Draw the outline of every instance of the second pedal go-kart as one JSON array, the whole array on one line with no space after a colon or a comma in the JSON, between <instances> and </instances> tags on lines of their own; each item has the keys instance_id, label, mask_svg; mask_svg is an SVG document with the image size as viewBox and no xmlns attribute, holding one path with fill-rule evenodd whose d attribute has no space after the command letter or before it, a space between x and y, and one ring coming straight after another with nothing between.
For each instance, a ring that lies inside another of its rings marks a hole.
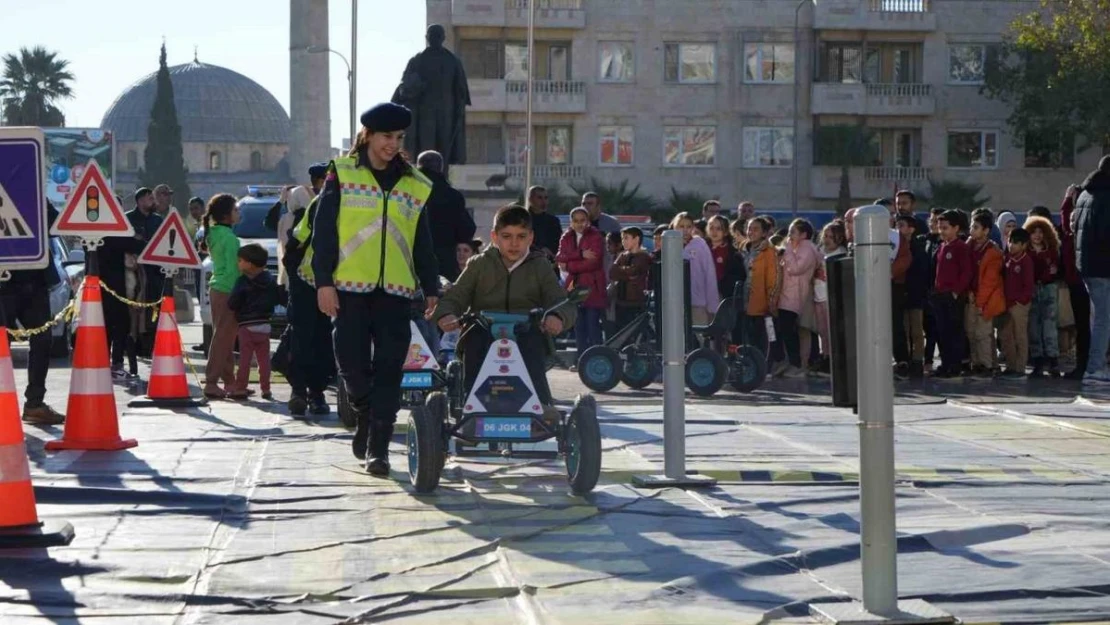
<instances>
[{"instance_id":1,"label":"second pedal go-kart","mask_svg":"<svg viewBox=\"0 0 1110 625\"><path fill-rule=\"evenodd\" d=\"M410 320L411 339L410 346L403 368L400 402L401 408L418 412L423 410L428 395L433 391L446 388L446 377L444 371L415 322ZM345 427L354 428L357 423L357 417L350 403L343 383L340 379L337 384L337 401L339 417Z\"/></svg>"},{"instance_id":2,"label":"second pedal go-kart","mask_svg":"<svg viewBox=\"0 0 1110 625\"><path fill-rule=\"evenodd\" d=\"M452 439L465 445L456 445L457 453L466 448L465 456L490 455L536 458L564 458L568 482L573 493L580 495L591 491L599 480L601 465L601 437L595 400L590 394L579 395L569 413L559 410L558 422L545 421L544 411L516 340L517 333L539 327L550 312L566 303L578 303L585 296L576 290L568 299L549 310L537 309L527 314L513 314L485 311L463 315L460 321L463 325L477 324L490 334L491 343L472 388L466 390L462 363L455 359L446 367L446 389L429 394L423 411L413 411L409 418L406 441L410 479L417 493L433 492L438 485ZM557 442L556 450L514 449L515 445L539 443L551 439Z\"/></svg>"}]
</instances>

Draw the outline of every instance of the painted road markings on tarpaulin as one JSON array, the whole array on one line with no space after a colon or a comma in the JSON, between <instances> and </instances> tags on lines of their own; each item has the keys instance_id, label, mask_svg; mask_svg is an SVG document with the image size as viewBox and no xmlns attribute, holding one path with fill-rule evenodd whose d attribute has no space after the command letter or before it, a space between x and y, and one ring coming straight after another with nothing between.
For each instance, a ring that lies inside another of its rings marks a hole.
<instances>
[{"instance_id":1,"label":"painted road markings on tarpaulin","mask_svg":"<svg viewBox=\"0 0 1110 625\"><path fill-rule=\"evenodd\" d=\"M0 128L0 270L41 269L50 263L50 250L47 234L47 216L43 162L44 148L44 137L41 129L32 127Z\"/></svg>"},{"instance_id":2,"label":"painted road markings on tarpaulin","mask_svg":"<svg viewBox=\"0 0 1110 625\"><path fill-rule=\"evenodd\" d=\"M199 257L183 223L180 213L175 210L169 212L140 255L139 263L159 266L169 269L200 267L201 263Z\"/></svg>"},{"instance_id":3,"label":"painted road markings on tarpaulin","mask_svg":"<svg viewBox=\"0 0 1110 625\"><path fill-rule=\"evenodd\" d=\"M107 236L118 236L129 237L134 236L134 230L108 185L103 174L95 160L90 160L83 173L81 178L51 230L51 234L80 237L89 240L101 239Z\"/></svg>"}]
</instances>

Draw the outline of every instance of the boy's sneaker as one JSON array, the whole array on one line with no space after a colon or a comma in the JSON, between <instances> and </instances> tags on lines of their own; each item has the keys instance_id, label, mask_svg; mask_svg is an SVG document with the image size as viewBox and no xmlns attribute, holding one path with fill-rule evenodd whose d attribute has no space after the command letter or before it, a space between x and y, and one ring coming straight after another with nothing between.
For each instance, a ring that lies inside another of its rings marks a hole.
<instances>
[{"instance_id":1,"label":"boy's sneaker","mask_svg":"<svg viewBox=\"0 0 1110 625\"><path fill-rule=\"evenodd\" d=\"M553 431L555 431L562 419L562 415L554 405L544 405L542 419L547 426Z\"/></svg>"},{"instance_id":2,"label":"boy's sneaker","mask_svg":"<svg viewBox=\"0 0 1110 625\"><path fill-rule=\"evenodd\" d=\"M268 401L273 400L273 396L271 391L267 390L262 392L261 397L263 399Z\"/></svg>"},{"instance_id":3,"label":"boy's sneaker","mask_svg":"<svg viewBox=\"0 0 1110 625\"><path fill-rule=\"evenodd\" d=\"M800 367L790 365L783 371L782 376L784 378L788 378L793 379L802 378L806 377L806 370Z\"/></svg>"},{"instance_id":4,"label":"boy's sneaker","mask_svg":"<svg viewBox=\"0 0 1110 625\"><path fill-rule=\"evenodd\" d=\"M993 371L986 367L981 366L977 366L972 368L972 376L976 378L984 379L988 379L993 377Z\"/></svg>"},{"instance_id":5,"label":"boy's sneaker","mask_svg":"<svg viewBox=\"0 0 1110 625\"><path fill-rule=\"evenodd\" d=\"M1048 368L1047 372L1049 377L1055 378L1060 376L1060 372L1058 363L1058 359L1054 357L1047 358L1048 364Z\"/></svg>"},{"instance_id":6,"label":"boy's sneaker","mask_svg":"<svg viewBox=\"0 0 1110 625\"><path fill-rule=\"evenodd\" d=\"M771 369L771 377L782 377L785 373L790 367L788 361L785 360L774 363Z\"/></svg>"}]
</instances>

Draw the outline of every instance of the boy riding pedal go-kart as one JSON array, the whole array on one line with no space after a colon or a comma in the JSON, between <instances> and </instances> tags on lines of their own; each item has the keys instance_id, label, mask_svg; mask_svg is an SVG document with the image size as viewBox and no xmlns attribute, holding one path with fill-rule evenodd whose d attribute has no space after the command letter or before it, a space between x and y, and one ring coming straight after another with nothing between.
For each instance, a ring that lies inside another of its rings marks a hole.
<instances>
[{"instance_id":1,"label":"boy riding pedal go-kart","mask_svg":"<svg viewBox=\"0 0 1110 625\"><path fill-rule=\"evenodd\" d=\"M434 437L433 430L410 426L410 475L419 492L436 488L447 438L453 437L472 444L507 444L509 453L514 442L536 442L558 437L561 453L567 453L568 473L575 492L592 490L600 470L600 439L592 397L581 398L568 419L554 405L546 377L547 335L556 336L574 324L577 300L560 286L552 265L543 253L530 251L533 238L530 213L524 208L513 204L497 211L490 248L471 259L455 284L440 301L432 316L444 333L463 328L457 351L460 360L448 364L448 392L429 395L425 415L442 428L438 440L423 441L428 447L416 446L421 433ZM439 455L435 462L419 462L419 449Z\"/></svg>"}]
</instances>

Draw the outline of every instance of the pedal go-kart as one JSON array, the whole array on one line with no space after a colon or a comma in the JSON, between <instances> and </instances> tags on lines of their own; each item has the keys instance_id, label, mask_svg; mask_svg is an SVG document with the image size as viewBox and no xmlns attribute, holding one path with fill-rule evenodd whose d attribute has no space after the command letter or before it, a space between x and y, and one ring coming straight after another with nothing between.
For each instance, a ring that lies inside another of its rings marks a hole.
<instances>
[{"instance_id":1,"label":"pedal go-kart","mask_svg":"<svg viewBox=\"0 0 1110 625\"><path fill-rule=\"evenodd\" d=\"M748 393L758 388L766 378L766 357L755 346L731 344L731 336L741 298L735 296L724 299L718 307L712 324L691 327L687 343L696 346L685 357L685 378L687 388L696 395L706 397L714 395L727 381L737 392ZM621 382L634 389L642 389L654 382L662 368L661 336L655 308L650 301L647 309L605 343L585 350L578 360L579 378L587 387L596 392L608 392Z\"/></svg>"},{"instance_id":2,"label":"pedal go-kart","mask_svg":"<svg viewBox=\"0 0 1110 625\"><path fill-rule=\"evenodd\" d=\"M411 338L410 347L403 369L400 403L401 408L422 412L428 394L436 390L446 388L446 378L443 368L429 347L427 342L414 321L410 321ZM344 384L341 379L337 384L337 400L339 417L345 427L354 428L357 422L355 411L350 405Z\"/></svg>"},{"instance_id":3,"label":"pedal go-kart","mask_svg":"<svg viewBox=\"0 0 1110 625\"><path fill-rule=\"evenodd\" d=\"M586 299L584 294L575 292L570 298L549 310L537 309L527 314L513 314L490 312L468 313L459 320L463 325L478 324L490 334L491 344L471 389L464 389L464 374L461 361L454 360L446 366L446 389L428 394L424 410L410 412L406 441L410 481L418 493L433 492L438 485L451 440L455 439L456 455L479 456L499 455L532 458L565 458L566 474L572 492L578 495L590 492L598 482L601 466L601 437L595 400L590 394L579 395L569 413L560 410L558 423L550 424L543 420L543 408L525 364L516 339L517 333L539 325L550 312L566 302L576 303ZM558 442L556 451L514 450L514 445L536 443L553 438Z\"/></svg>"}]
</instances>

